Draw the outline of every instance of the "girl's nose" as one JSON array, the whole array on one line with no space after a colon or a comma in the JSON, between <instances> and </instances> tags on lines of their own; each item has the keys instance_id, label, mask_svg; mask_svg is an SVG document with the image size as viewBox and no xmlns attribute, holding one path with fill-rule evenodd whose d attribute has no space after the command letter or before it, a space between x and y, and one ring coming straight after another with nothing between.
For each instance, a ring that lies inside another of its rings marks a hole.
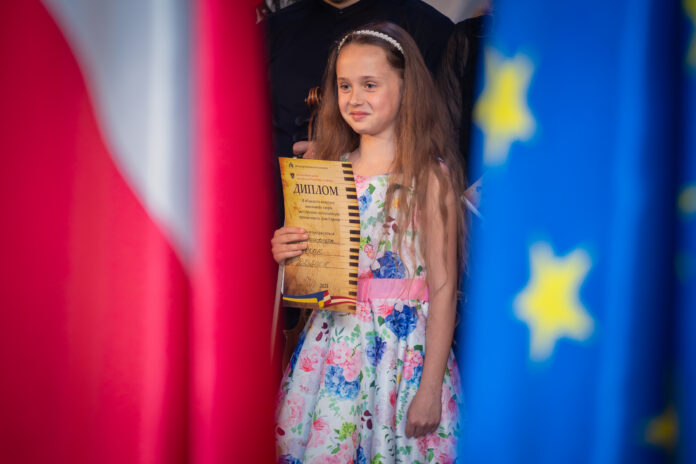
<instances>
[{"instance_id":1,"label":"girl's nose","mask_svg":"<svg viewBox=\"0 0 696 464\"><path fill-rule=\"evenodd\" d=\"M358 91L357 89L352 91L350 100L350 104L353 105L358 105L362 103L363 102L363 98L362 94L359 89Z\"/></svg>"}]
</instances>

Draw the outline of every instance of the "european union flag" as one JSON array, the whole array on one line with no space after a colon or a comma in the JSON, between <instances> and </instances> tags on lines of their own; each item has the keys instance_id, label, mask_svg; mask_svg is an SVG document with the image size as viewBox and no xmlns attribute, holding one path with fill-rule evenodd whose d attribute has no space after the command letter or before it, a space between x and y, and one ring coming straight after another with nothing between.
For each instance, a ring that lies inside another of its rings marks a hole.
<instances>
[{"instance_id":1,"label":"european union flag","mask_svg":"<svg viewBox=\"0 0 696 464\"><path fill-rule=\"evenodd\" d=\"M685 58L680 69L682 78L681 119L681 140L677 198L678 214L677 247L676 251L677 327L678 385L677 390L680 430L679 456L681 461L691 463L696 462L696 258L696 0L685 0L683 4L683 13L680 23L680 39Z\"/></svg>"},{"instance_id":2,"label":"european union flag","mask_svg":"<svg viewBox=\"0 0 696 464\"><path fill-rule=\"evenodd\" d=\"M689 103L684 102L684 40L675 33L687 18L693 32L694 0L679 3L654 0L612 0L595 7L586 2L559 2L554 0L497 1L490 36L485 46L481 89L474 108L474 145L484 177L482 231L473 236L463 354L468 431L461 441L462 461L477 463L658 463L677 455L678 419L696 388L694 267L696 194L696 107L693 64L689 72ZM675 293L675 256L686 253L685 277ZM679 111L682 106L690 121L688 126ZM685 444L679 456L688 460Z\"/></svg>"}]
</instances>

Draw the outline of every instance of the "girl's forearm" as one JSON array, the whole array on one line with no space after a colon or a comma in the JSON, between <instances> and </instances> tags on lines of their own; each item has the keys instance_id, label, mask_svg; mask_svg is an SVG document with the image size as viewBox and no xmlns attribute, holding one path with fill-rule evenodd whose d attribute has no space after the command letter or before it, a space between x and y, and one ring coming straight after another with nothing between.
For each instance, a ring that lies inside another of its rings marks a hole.
<instances>
[{"instance_id":1,"label":"girl's forearm","mask_svg":"<svg viewBox=\"0 0 696 464\"><path fill-rule=\"evenodd\" d=\"M446 284L431 294L429 312L426 327L426 338L425 355L421 380L420 389L439 394L442 387L446 365L451 348L453 338L456 314L456 298L454 285Z\"/></svg>"}]
</instances>

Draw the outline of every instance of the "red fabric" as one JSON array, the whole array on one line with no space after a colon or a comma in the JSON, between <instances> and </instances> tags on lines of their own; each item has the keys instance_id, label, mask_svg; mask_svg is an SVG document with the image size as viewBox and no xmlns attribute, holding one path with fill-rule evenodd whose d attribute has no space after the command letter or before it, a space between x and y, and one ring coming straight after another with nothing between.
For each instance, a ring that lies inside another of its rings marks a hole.
<instances>
[{"instance_id":1,"label":"red fabric","mask_svg":"<svg viewBox=\"0 0 696 464\"><path fill-rule=\"evenodd\" d=\"M191 269L187 271L120 173L95 119L96 112L75 58L52 18L37 0L0 2L0 321L0 463L159 463L272 462L272 407L277 380L269 361L270 315L275 277L269 250L271 168L259 160L270 160L264 102L258 99L263 83L258 51L251 44L253 14L245 24L236 2L203 1L198 4L197 49L201 69L197 75L198 161L196 201L198 228Z\"/></svg>"},{"instance_id":2,"label":"red fabric","mask_svg":"<svg viewBox=\"0 0 696 464\"><path fill-rule=\"evenodd\" d=\"M99 132L83 78L71 51L52 19L37 1L0 3L0 61L3 68L0 89L0 151L2 155L0 209L3 219L0 235L2 306L0 325L0 367L4 381L0 382L1 437L0 462L114 462L185 462L187 439L188 282L180 262L119 173Z\"/></svg>"},{"instance_id":3,"label":"red fabric","mask_svg":"<svg viewBox=\"0 0 696 464\"><path fill-rule=\"evenodd\" d=\"M274 201L272 174L279 167L272 161L267 110L269 105L263 97L266 83L258 28L253 21L255 17L253 2L221 0L199 0L197 4L195 30L198 92L194 98L199 126L197 141L197 237L202 245L193 266L194 304L192 348L194 375L192 413L194 461L204 463L261 463L274 461L275 448L273 440L273 405L276 394L278 368L270 369L270 329L276 276L270 249Z\"/></svg>"}]
</instances>

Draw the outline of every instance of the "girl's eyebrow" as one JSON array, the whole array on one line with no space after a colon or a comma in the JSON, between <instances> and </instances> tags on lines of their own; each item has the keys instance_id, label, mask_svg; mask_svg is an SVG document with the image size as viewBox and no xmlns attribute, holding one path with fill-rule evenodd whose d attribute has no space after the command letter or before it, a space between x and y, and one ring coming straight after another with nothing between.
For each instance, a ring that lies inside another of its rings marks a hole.
<instances>
[{"instance_id":1,"label":"girl's eyebrow","mask_svg":"<svg viewBox=\"0 0 696 464\"><path fill-rule=\"evenodd\" d=\"M367 76L358 76L358 79L379 79L379 77L377 76L365 75ZM346 80L350 80L349 78L340 76L337 76L338 81L339 80L341 79Z\"/></svg>"}]
</instances>

